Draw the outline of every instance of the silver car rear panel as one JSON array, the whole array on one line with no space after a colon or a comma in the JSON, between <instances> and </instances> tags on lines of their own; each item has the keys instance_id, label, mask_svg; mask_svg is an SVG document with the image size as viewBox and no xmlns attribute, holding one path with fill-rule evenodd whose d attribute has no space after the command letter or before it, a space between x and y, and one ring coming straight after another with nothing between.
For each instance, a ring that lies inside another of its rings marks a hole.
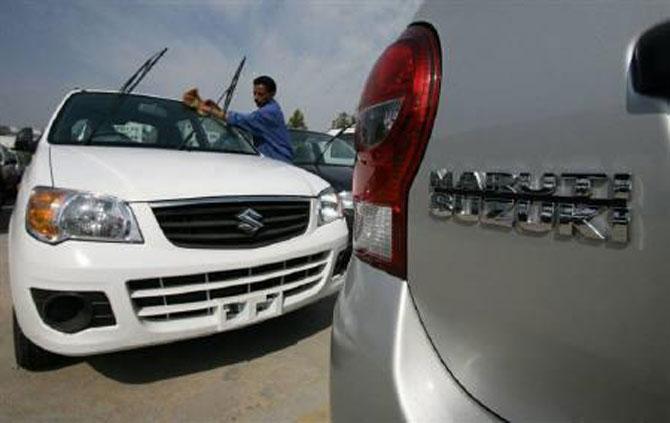
<instances>
[{"instance_id":1,"label":"silver car rear panel","mask_svg":"<svg viewBox=\"0 0 670 423\"><path fill-rule=\"evenodd\" d=\"M670 177L670 143L668 114L639 106L645 102L630 91L628 63L636 38L644 31L670 17L670 2L505 2L484 1L478 2L435 2L424 5L416 18L431 23L438 31L443 49L444 82L432 137L410 193L408 227L408 283L421 320L442 359L456 379L474 397L506 419L520 421L670 421L670 263L667 256L670 251ZM557 236L555 231L543 235L525 234L515 230L429 216L430 172L444 168L457 174L468 171L545 173L595 172L607 174L626 173L633 175L632 217L629 243L623 244ZM357 281L357 285L375 285L367 276Z\"/></svg>"},{"instance_id":2,"label":"silver car rear panel","mask_svg":"<svg viewBox=\"0 0 670 423\"><path fill-rule=\"evenodd\" d=\"M433 348L422 327L410 296L406 282L374 268L354 258L351 263L346 283L338 299L334 316L331 357L331 405L333 422L371 421L376 422L406 421L429 422L485 422L497 420L465 393L449 374Z\"/></svg>"}]
</instances>

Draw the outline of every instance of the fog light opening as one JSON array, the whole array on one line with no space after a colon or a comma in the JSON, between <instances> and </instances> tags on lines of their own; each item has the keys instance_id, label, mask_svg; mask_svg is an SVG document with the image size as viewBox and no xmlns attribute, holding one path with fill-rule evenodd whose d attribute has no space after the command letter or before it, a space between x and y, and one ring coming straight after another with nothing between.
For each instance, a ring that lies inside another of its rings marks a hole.
<instances>
[{"instance_id":1,"label":"fog light opening","mask_svg":"<svg viewBox=\"0 0 670 423\"><path fill-rule=\"evenodd\" d=\"M90 326L92 318L92 307L89 301L82 296L75 294L55 294L46 299L43 305L43 313L45 323L57 330L67 333L74 333L82 330Z\"/></svg>"}]
</instances>

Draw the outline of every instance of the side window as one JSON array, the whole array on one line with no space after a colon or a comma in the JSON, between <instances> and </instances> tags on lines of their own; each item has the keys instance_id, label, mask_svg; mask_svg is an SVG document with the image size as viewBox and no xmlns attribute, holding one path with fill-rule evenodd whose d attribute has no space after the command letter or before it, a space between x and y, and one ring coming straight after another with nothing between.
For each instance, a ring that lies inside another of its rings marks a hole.
<instances>
[{"instance_id":1,"label":"side window","mask_svg":"<svg viewBox=\"0 0 670 423\"><path fill-rule=\"evenodd\" d=\"M353 146L355 141L354 140L354 133L345 133L340 136L340 138L347 142L349 145Z\"/></svg>"},{"instance_id":2,"label":"side window","mask_svg":"<svg viewBox=\"0 0 670 423\"><path fill-rule=\"evenodd\" d=\"M294 155L293 162L296 164L314 164L317 158L317 154L315 154L314 143L310 142L303 138L301 138L296 140L293 144Z\"/></svg>"},{"instance_id":3,"label":"side window","mask_svg":"<svg viewBox=\"0 0 670 423\"><path fill-rule=\"evenodd\" d=\"M356 155L355 149L340 139L337 139L331 143L324 155L323 158L324 163L333 165L350 166L354 166ZM324 146L321 148L325 148L325 144Z\"/></svg>"},{"instance_id":4,"label":"side window","mask_svg":"<svg viewBox=\"0 0 670 423\"><path fill-rule=\"evenodd\" d=\"M331 157L341 159L355 159L355 150L348 145L344 142L339 141L335 141L332 145L331 150Z\"/></svg>"}]
</instances>

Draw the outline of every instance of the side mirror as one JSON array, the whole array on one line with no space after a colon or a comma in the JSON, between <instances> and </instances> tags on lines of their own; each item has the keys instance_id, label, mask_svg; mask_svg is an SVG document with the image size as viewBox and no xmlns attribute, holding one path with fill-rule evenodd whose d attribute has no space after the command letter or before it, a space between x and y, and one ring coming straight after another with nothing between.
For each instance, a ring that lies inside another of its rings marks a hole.
<instances>
[{"instance_id":1,"label":"side mirror","mask_svg":"<svg viewBox=\"0 0 670 423\"><path fill-rule=\"evenodd\" d=\"M34 139L33 131L31 127L27 127L21 129L16 136L15 144L14 149L18 151L26 151L24 152L34 153L37 147L37 143Z\"/></svg>"},{"instance_id":2,"label":"side mirror","mask_svg":"<svg viewBox=\"0 0 670 423\"><path fill-rule=\"evenodd\" d=\"M640 94L645 96L670 100L670 54L667 53L670 48L670 22L666 22L652 28L643 34L639 39L634 51L631 65L633 89Z\"/></svg>"}]
</instances>

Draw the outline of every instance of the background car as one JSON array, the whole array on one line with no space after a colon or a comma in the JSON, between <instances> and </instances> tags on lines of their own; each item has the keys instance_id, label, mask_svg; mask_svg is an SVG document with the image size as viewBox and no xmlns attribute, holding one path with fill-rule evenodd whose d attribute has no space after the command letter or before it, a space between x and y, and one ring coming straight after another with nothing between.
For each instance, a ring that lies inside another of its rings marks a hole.
<instances>
[{"instance_id":1,"label":"background car","mask_svg":"<svg viewBox=\"0 0 670 423\"><path fill-rule=\"evenodd\" d=\"M333 421L542 422L670 421L670 261L670 177L670 127L667 120L670 97L670 2L574 2L430 1L423 4L413 22L383 53L368 76L360 101L354 193L356 216L353 259L335 310L331 346L331 404Z\"/></svg>"},{"instance_id":2,"label":"background car","mask_svg":"<svg viewBox=\"0 0 670 423\"><path fill-rule=\"evenodd\" d=\"M23 167L19 161L17 155L13 151L2 145L0 145L0 206L10 199L15 195L20 178L23 171Z\"/></svg>"},{"instance_id":3,"label":"background car","mask_svg":"<svg viewBox=\"0 0 670 423\"><path fill-rule=\"evenodd\" d=\"M354 145L355 129L355 127L348 127L337 137L345 141L352 146ZM326 132L330 135L336 135L340 133L340 129L331 129Z\"/></svg>"},{"instance_id":4,"label":"background car","mask_svg":"<svg viewBox=\"0 0 670 423\"><path fill-rule=\"evenodd\" d=\"M330 183L336 190L342 202L343 210L349 229L349 239L351 244L353 229L354 213L351 192L352 187L353 169L356 157L356 153L353 146L339 137L333 138L341 131L337 130L333 135L313 131L294 129L289 129L294 152L293 164L319 176ZM345 260L348 264L350 256L350 250Z\"/></svg>"},{"instance_id":5,"label":"background car","mask_svg":"<svg viewBox=\"0 0 670 423\"><path fill-rule=\"evenodd\" d=\"M340 138L328 134L305 130L289 129L294 152L293 164L321 177L332 185L340 196L351 230L353 222L353 206L351 195L353 172L356 156L355 148Z\"/></svg>"},{"instance_id":6,"label":"background car","mask_svg":"<svg viewBox=\"0 0 670 423\"><path fill-rule=\"evenodd\" d=\"M353 168L355 163L356 155L355 148L340 138L333 138L336 133L332 135L313 131L289 129L294 152L293 164L320 176L326 180L339 192L350 192L352 187Z\"/></svg>"}]
</instances>

